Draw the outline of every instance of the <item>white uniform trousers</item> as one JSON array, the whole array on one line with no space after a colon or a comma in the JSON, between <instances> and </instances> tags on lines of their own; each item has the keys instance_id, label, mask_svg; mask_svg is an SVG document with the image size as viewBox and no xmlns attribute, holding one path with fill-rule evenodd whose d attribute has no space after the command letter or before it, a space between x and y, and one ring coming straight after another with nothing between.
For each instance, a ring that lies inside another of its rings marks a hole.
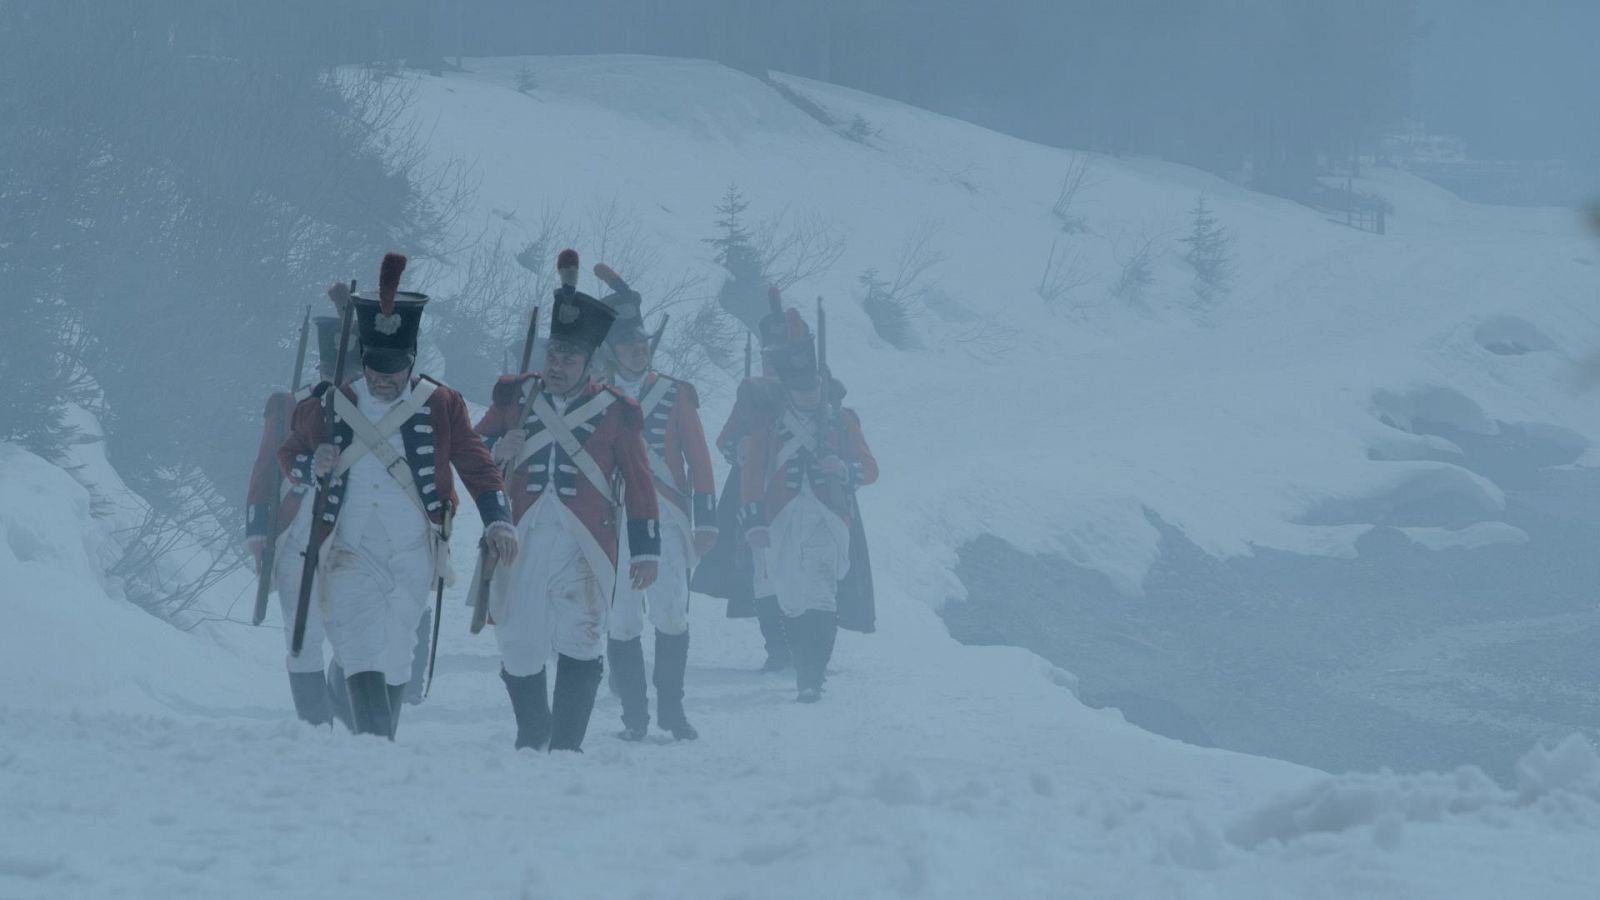
<instances>
[{"instance_id":1,"label":"white uniform trousers","mask_svg":"<svg viewBox=\"0 0 1600 900\"><path fill-rule=\"evenodd\" d=\"M370 671L383 671L387 685L404 685L411 679L413 652L419 620L427 609L433 570L427 531L415 532L410 540L395 542L380 516L372 516L354 545L343 528L332 541L326 566L320 574L322 603L328 635L336 657L348 674Z\"/></svg>"},{"instance_id":2,"label":"white uniform trousers","mask_svg":"<svg viewBox=\"0 0 1600 900\"><path fill-rule=\"evenodd\" d=\"M680 635L688 631L689 591L688 581L693 538L687 518L671 501L661 498L661 547L657 580L646 591L635 591L626 575L619 579L610 621L610 637L616 640L627 641L641 637L647 620L656 630L669 635ZM625 529L622 538L622 572L627 573L627 540Z\"/></svg>"},{"instance_id":3,"label":"white uniform trousers","mask_svg":"<svg viewBox=\"0 0 1600 900\"><path fill-rule=\"evenodd\" d=\"M497 566L491 583L490 610L505 672L515 678L539 674L554 653L582 661L599 659L605 654L612 575L607 558L579 519L563 504L552 496L540 498L526 511L517 526L519 553L509 566Z\"/></svg>"},{"instance_id":4,"label":"white uniform trousers","mask_svg":"<svg viewBox=\"0 0 1600 900\"><path fill-rule=\"evenodd\" d=\"M766 554L768 572L782 611L786 616L795 617L812 610L835 612L837 608L837 583L849 570L849 527L841 518L826 508L807 485L776 516L769 530L770 548Z\"/></svg>"},{"instance_id":5,"label":"white uniform trousers","mask_svg":"<svg viewBox=\"0 0 1600 900\"><path fill-rule=\"evenodd\" d=\"M309 541L312 495L306 494L294 519L279 537L274 562L273 582L282 614L286 651L292 650L292 633L303 569L304 553ZM286 670L292 673L320 672L326 667L323 647L326 637L322 611L314 586L313 602L309 604L302 651L298 658L286 652Z\"/></svg>"}]
</instances>

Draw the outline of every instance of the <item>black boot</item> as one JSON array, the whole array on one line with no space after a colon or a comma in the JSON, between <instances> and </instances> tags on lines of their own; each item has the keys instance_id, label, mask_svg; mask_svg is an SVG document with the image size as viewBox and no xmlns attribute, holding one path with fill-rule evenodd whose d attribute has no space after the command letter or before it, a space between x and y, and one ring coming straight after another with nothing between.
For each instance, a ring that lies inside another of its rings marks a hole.
<instances>
[{"instance_id":1,"label":"black boot","mask_svg":"<svg viewBox=\"0 0 1600 900\"><path fill-rule=\"evenodd\" d=\"M316 726L327 724L332 720L327 686L322 673L318 672L289 672L289 679L292 697L297 715L303 721Z\"/></svg>"},{"instance_id":2,"label":"black boot","mask_svg":"<svg viewBox=\"0 0 1600 900\"><path fill-rule=\"evenodd\" d=\"M345 674L338 662L334 661L329 664L325 677L331 715L352 733L356 733L354 723L349 692Z\"/></svg>"},{"instance_id":3,"label":"black boot","mask_svg":"<svg viewBox=\"0 0 1600 900\"><path fill-rule=\"evenodd\" d=\"M388 687L382 672L366 671L348 675L347 681L356 733L378 735L391 739L394 731Z\"/></svg>"},{"instance_id":4,"label":"black boot","mask_svg":"<svg viewBox=\"0 0 1600 900\"><path fill-rule=\"evenodd\" d=\"M608 640L607 657L610 661L610 683L613 691L621 700L623 729L617 736L624 741L634 742L643 741L648 735L650 721L641 637L626 641Z\"/></svg>"},{"instance_id":5,"label":"black boot","mask_svg":"<svg viewBox=\"0 0 1600 900\"><path fill-rule=\"evenodd\" d=\"M814 687L820 692L826 690L827 670L834 651L838 630L838 616L836 612L828 611L814 611L807 614L816 616L815 635L817 657L813 674L814 678Z\"/></svg>"},{"instance_id":6,"label":"black boot","mask_svg":"<svg viewBox=\"0 0 1600 900\"><path fill-rule=\"evenodd\" d=\"M820 699L819 679L815 675L816 660L818 656L815 634L816 619L808 612L796 617L785 616L784 623L792 652L796 677L797 701L803 703L814 703Z\"/></svg>"},{"instance_id":7,"label":"black boot","mask_svg":"<svg viewBox=\"0 0 1600 900\"><path fill-rule=\"evenodd\" d=\"M552 707L550 749L580 752L592 712L598 688L603 676L604 666L601 659L582 661L559 654Z\"/></svg>"},{"instance_id":8,"label":"black boot","mask_svg":"<svg viewBox=\"0 0 1600 900\"><path fill-rule=\"evenodd\" d=\"M660 726L670 732L676 740L696 740L699 733L687 720L683 705L685 676L690 635L687 631L680 635L668 635L657 630L655 636L655 655L653 679L657 697L657 719Z\"/></svg>"},{"instance_id":9,"label":"black boot","mask_svg":"<svg viewBox=\"0 0 1600 900\"><path fill-rule=\"evenodd\" d=\"M517 725L516 749L531 748L542 752L550 741L551 715L545 669L532 676L511 676L502 668L501 677L506 685Z\"/></svg>"},{"instance_id":10,"label":"black boot","mask_svg":"<svg viewBox=\"0 0 1600 900\"><path fill-rule=\"evenodd\" d=\"M392 740L397 734L401 711L406 702L408 684L400 685L386 685L391 714L390 731L389 735Z\"/></svg>"},{"instance_id":11,"label":"black boot","mask_svg":"<svg viewBox=\"0 0 1600 900\"><path fill-rule=\"evenodd\" d=\"M763 673L776 673L789 668L793 663L790 645L785 632L785 616L781 613L776 596L756 597L754 604L756 615L765 646L767 658L760 670Z\"/></svg>"}]
</instances>

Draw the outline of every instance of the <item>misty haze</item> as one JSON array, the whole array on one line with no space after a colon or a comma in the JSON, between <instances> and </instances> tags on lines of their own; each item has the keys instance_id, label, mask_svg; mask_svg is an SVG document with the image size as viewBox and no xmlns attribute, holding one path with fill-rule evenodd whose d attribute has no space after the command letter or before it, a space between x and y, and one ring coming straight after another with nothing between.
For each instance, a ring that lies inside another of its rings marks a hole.
<instances>
[{"instance_id":1,"label":"misty haze","mask_svg":"<svg viewBox=\"0 0 1600 900\"><path fill-rule=\"evenodd\" d=\"M1600 898L1600 68L1600 3L1499 0L680 0L0 0L0 752L0 897L1389 898Z\"/></svg>"}]
</instances>

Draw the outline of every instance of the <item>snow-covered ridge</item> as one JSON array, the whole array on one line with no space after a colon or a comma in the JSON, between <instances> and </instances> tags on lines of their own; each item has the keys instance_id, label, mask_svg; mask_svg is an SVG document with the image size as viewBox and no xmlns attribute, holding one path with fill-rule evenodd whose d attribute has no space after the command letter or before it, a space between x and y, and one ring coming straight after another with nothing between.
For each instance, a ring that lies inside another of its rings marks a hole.
<instances>
[{"instance_id":1,"label":"snow-covered ridge","mask_svg":"<svg viewBox=\"0 0 1600 900\"><path fill-rule=\"evenodd\" d=\"M1355 539L1399 504L1466 502L1479 510L1477 522L1410 520L1398 524L1451 531L1494 521L1501 498L1493 482L1460 466L1438 424L1492 432L1505 423L1527 423L1554 464L1582 457L1598 430L1590 400L1573 389L1576 363L1600 337L1589 313L1597 252L1570 212L1476 207L1395 170L1372 170L1356 187L1382 194L1395 206L1385 237L1357 231L1288 201L1249 192L1205 173L1151 160L1092 157L1087 185L1073 210L1089 231L1066 235L1051 208L1072 156L877 97L774 74L844 126L860 118L873 131L865 141L846 140L757 79L706 62L622 57L471 60L465 74L418 79L419 111L438 157L467 160L481 178L480 212L463 227L504 229L514 243L550 208L577 223L596 205L616 200L665 259L642 289L688 270L721 281L703 239L713 234L712 208L730 182L743 189L755 218L778 213L825 216L848 235L846 251L834 269L790 291L809 316L811 296L831 298L830 356L887 467L883 484L862 495L891 579L932 605L961 594L948 572L956 547L979 532L1096 567L1133 592L1157 551L1152 512L1213 553L1238 554L1258 545L1311 553L1351 554ZM893 270L909 238L926 232L944 261L929 272L938 303L915 323L927 349L899 352L875 337L857 303L863 269ZM1201 194L1233 237L1236 271L1230 295L1198 309L1180 242ZM1155 283L1136 301L1108 296L1124 261L1153 236ZM1052 305L1035 291L1053 249L1073 256L1084 283ZM1459 538L1422 531L1431 546L1476 542L1514 530L1481 527ZM712 421L726 408L727 385L710 385ZM514 89L530 73L536 87Z\"/></svg>"}]
</instances>

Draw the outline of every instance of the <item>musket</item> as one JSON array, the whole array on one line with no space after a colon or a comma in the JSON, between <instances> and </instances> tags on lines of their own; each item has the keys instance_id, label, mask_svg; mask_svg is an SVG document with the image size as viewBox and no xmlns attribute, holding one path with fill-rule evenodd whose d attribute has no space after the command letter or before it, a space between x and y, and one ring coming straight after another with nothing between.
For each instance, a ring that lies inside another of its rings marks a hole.
<instances>
[{"instance_id":1,"label":"musket","mask_svg":"<svg viewBox=\"0 0 1600 900\"><path fill-rule=\"evenodd\" d=\"M252 622L256 626L261 625L266 615L275 561L282 488L282 472L274 460L271 482L271 493L268 500L266 541L263 547L258 572L258 586ZM300 386L307 347L311 308L308 304L301 326L289 395L274 424L273 441L274 452L284 442L290 418Z\"/></svg>"},{"instance_id":2,"label":"musket","mask_svg":"<svg viewBox=\"0 0 1600 900\"><path fill-rule=\"evenodd\" d=\"M291 642L291 655L298 657L303 647L312 590L320 560L321 545L325 536L323 522L328 510L334 472L331 468L327 475L318 480L312 511L311 532L305 553ZM323 396L324 436L331 443L334 427L335 397L342 388L348 360L350 337L353 324L355 304L353 298L343 309L340 335L333 382ZM351 281L351 294L355 293L355 280Z\"/></svg>"},{"instance_id":3,"label":"musket","mask_svg":"<svg viewBox=\"0 0 1600 900\"><path fill-rule=\"evenodd\" d=\"M653 361L658 346L662 339L671 314L663 314L661 321L657 329L650 339L649 347L650 359Z\"/></svg>"},{"instance_id":4,"label":"musket","mask_svg":"<svg viewBox=\"0 0 1600 900\"><path fill-rule=\"evenodd\" d=\"M819 296L816 302L817 335L816 342L818 393L816 416L817 431L816 440L816 455L819 462L827 452L828 439L832 431L832 379L827 364L826 320L823 305L823 298ZM825 505L837 511L843 509L842 488L829 483L823 490L827 496L819 496ZM814 484L814 489L822 487Z\"/></svg>"},{"instance_id":5,"label":"musket","mask_svg":"<svg viewBox=\"0 0 1600 900\"><path fill-rule=\"evenodd\" d=\"M478 564L476 570L479 576L475 588L472 619L469 628L471 634L479 634L487 623L490 585L496 562L489 554L489 546L486 536L480 540ZM519 377L530 368L537 337L540 310L536 305L532 312L521 358L521 367L517 373ZM529 384L529 392L520 405L518 418L514 422L515 428L523 428L533 400L539 390L539 384ZM508 460L502 466L501 473L503 482L509 483L512 461Z\"/></svg>"}]
</instances>

